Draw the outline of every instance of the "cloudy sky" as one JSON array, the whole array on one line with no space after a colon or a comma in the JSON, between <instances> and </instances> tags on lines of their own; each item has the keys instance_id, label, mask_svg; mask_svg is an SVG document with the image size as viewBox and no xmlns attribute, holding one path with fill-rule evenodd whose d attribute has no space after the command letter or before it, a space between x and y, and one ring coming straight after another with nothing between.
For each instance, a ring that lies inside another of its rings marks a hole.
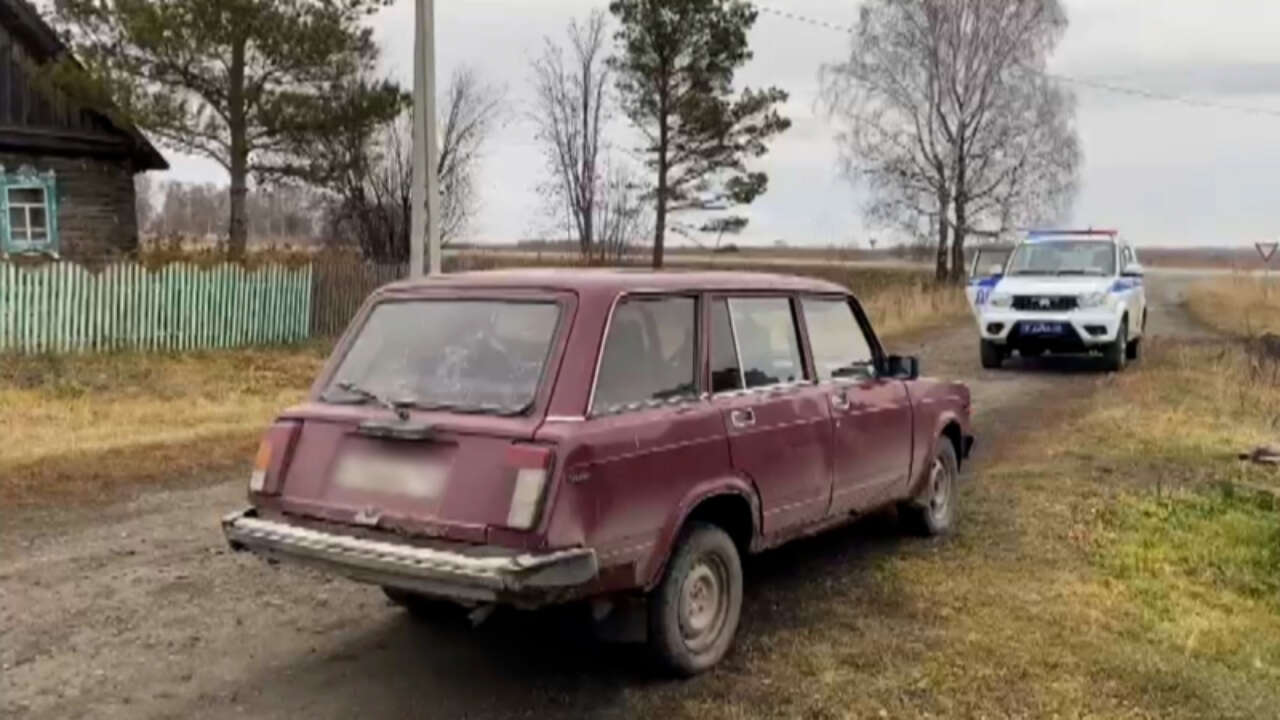
<instances>
[{"instance_id":1,"label":"cloudy sky","mask_svg":"<svg viewBox=\"0 0 1280 720\"><path fill-rule=\"evenodd\" d=\"M1280 116L1139 99L1077 85L1078 126L1086 158L1073 223L1120 228L1139 244L1221 244L1246 245L1280 235ZM1137 88L1214 104L1280 112L1280 3L1275 0L1066 0L1071 26L1052 60L1052 71L1089 81ZM862 244L878 232L860 223L859 198L837 174L833 129L816 108L819 67L847 52L847 35L764 12L751 35L755 59L739 76L749 86L776 85L792 93L785 112L795 123L760 165L770 174L770 191L753 205L746 243ZM544 233L550 227L536 190L544 166L527 121L529 62L547 35L561 39L567 21L607 4L606 0L436 0L439 75L442 85L453 67L469 63L491 82L506 87L511 119L488 146L482 177L483 210L471 233L477 241L506 241ZM387 73L411 86L413 0L399 0L373 19ZM843 0L773 0L760 6L852 26L860 3ZM221 177L217 167L195 159L174 157L171 178L207 180Z\"/></svg>"}]
</instances>

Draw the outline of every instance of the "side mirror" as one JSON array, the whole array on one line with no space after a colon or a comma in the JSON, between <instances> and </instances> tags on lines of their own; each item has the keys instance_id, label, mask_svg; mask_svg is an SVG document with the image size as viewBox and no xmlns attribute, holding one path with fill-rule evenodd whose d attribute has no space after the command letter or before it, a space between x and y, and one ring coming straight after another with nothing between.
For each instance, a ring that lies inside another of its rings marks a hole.
<instances>
[{"instance_id":1,"label":"side mirror","mask_svg":"<svg viewBox=\"0 0 1280 720\"><path fill-rule=\"evenodd\" d=\"M1144 269L1139 263L1130 263L1122 268L1121 276L1126 277L1137 277L1139 278L1144 276Z\"/></svg>"},{"instance_id":2,"label":"side mirror","mask_svg":"<svg viewBox=\"0 0 1280 720\"><path fill-rule=\"evenodd\" d=\"M993 277L998 276L1002 276L1004 273L1004 265L996 263L998 264L993 264L988 267L987 275Z\"/></svg>"},{"instance_id":3,"label":"side mirror","mask_svg":"<svg viewBox=\"0 0 1280 720\"><path fill-rule=\"evenodd\" d=\"M920 374L920 366L919 359L914 356L906 356L890 355L887 360L887 374L890 378L905 380L914 380L918 378Z\"/></svg>"}]
</instances>

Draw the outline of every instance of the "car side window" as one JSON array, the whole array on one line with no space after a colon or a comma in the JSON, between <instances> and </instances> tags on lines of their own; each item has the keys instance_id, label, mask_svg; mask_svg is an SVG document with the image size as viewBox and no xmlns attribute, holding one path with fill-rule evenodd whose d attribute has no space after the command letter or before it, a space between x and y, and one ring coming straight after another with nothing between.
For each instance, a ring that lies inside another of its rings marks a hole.
<instances>
[{"instance_id":1,"label":"car side window","mask_svg":"<svg viewBox=\"0 0 1280 720\"><path fill-rule=\"evenodd\" d=\"M625 299L616 306L610 324L598 373L592 409L593 413L610 413L654 403L696 395L695 357L696 345L695 300L690 297L637 297Z\"/></svg>"},{"instance_id":2,"label":"car side window","mask_svg":"<svg viewBox=\"0 0 1280 720\"><path fill-rule=\"evenodd\" d=\"M873 374L874 360L872 348L847 299L821 298L804 298L801 302L818 380L822 381L846 377L865 377Z\"/></svg>"},{"instance_id":3,"label":"car side window","mask_svg":"<svg viewBox=\"0 0 1280 720\"><path fill-rule=\"evenodd\" d=\"M801 381L805 376L797 330L789 299L780 297L753 297L749 298L730 298L728 302L745 387L752 388Z\"/></svg>"},{"instance_id":4,"label":"car side window","mask_svg":"<svg viewBox=\"0 0 1280 720\"><path fill-rule=\"evenodd\" d=\"M1134 263L1134 256L1132 251L1129 246L1126 245L1122 247L1121 258L1121 264L1120 266L1122 271L1129 266Z\"/></svg>"}]
</instances>

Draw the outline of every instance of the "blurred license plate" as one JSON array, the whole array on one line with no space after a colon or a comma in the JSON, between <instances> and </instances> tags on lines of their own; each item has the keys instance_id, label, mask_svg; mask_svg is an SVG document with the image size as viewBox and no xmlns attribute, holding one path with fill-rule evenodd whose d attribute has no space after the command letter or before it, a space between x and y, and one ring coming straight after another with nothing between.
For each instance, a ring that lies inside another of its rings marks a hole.
<instances>
[{"instance_id":1,"label":"blurred license plate","mask_svg":"<svg viewBox=\"0 0 1280 720\"><path fill-rule=\"evenodd\" d=\"M335 472L334 480L337 485L350 489L419 498L433 498L438 496L445 480L446 466L423 458L408 458L348 452L339 459Z\"/></svg>"},{"instance_id":2,"label":"blurred license plate","mask_svg":"<svg viewBox=\"0 0 1280 720\"><path fill-rule=\"evenodd\" d=\"M1064 333L1064 327L1062 323L1024 323L1022 326L1022 332L1029 335L1059 335Z\"/></svg>"}]
</instances>

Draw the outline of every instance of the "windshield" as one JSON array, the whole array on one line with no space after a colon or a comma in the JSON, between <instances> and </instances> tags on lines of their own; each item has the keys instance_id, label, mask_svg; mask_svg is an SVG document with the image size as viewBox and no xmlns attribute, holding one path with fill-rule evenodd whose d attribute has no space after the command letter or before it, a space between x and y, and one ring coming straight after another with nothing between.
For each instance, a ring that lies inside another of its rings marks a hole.
<instances>
[{"instance_id":1,"label":"windshield","mask_svg":"<svg viewBox=\"0 0 1280 720\"><path fill-rule=\"evenodd\" d=\"M1069 240L1039 241L1022 244L1015 250L1008 267L1008 275L1098 275L1107 276L1115 274L1115 244L1109 241Z\"/></svg>"},{"instance_id":2,"label":"windshield","mask_svg":"<svg viewBox=\"0 0 1280 720\"><path fill-rule=\"evenodd\" d=\"M465 412L518 413L526 410L533 401L552 342L559 315L559 306L552 302L444 300L387 301L375 306L321 397L335 403L370 403Z\"/></svg>"}]
</instances>

